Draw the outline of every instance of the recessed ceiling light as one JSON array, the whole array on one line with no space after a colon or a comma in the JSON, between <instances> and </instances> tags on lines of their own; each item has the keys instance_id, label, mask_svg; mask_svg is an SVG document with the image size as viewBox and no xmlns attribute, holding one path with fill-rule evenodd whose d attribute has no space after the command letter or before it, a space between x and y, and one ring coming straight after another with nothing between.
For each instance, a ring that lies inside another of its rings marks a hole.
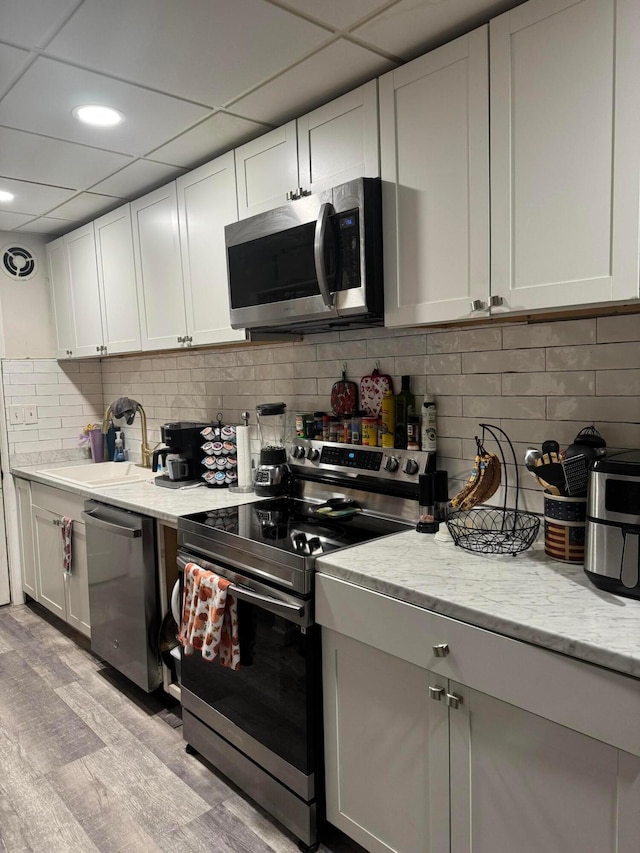
<instances>
[{"instance_id":1,"label":"recessed ceiling light","mask_svg":"<svg viewBox=\"0 0 640 853\"><path fill-rule=\"evenodd\" d=\"M109 127L114 126L120 123L124 120L124 116L118 111L112 108L98 105L82 105L73 109L74 116L80 121L93 126L104 127Z\"/></svg>"},{"instance_id":2,"label":"recessed ceiling light","mask_svg":"<svg viewBox=\"0 0 640 853\"><path fill-rule=\"evenodd\" d=\"M7 191L1 190L0 191L0 202L9 202L13 200L15 196L11 193Z\"/></svg>"}]
</instances>

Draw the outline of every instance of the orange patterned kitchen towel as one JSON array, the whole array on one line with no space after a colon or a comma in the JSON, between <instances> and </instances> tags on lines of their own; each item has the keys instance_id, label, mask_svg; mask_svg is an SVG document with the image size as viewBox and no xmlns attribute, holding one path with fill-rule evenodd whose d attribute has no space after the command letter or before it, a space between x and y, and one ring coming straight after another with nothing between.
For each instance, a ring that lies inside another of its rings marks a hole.
<instances>
[{"instance_id":1,"label":"orange patterned kitchen towel","mask_svg":"<svg viewBox=\"0 0 640 853\"><path fill-rule=\"evenodd\" d=\"M73 521L70 517L64 516L61 519L61 532L63 543L63 570L68 573L71 573L72 563L72 545Z\"/></svg>"},{"instance_id":2,"label":"orange patterned kitchen towel","mask_svg":"<svg viewBox=\"0 0 640 853\"><path fill-rule=\"evenodd\" d=\"M205 660L212 660L219 655L221 665L237 671L240 665L240 651L239 647L237 605L236 599L228 593L229 581L192 563L187 563L184 572L184 585L182 617L178 638L187 655L192 654L195 649L199 650Z\"/></svg>"}]
</instances>

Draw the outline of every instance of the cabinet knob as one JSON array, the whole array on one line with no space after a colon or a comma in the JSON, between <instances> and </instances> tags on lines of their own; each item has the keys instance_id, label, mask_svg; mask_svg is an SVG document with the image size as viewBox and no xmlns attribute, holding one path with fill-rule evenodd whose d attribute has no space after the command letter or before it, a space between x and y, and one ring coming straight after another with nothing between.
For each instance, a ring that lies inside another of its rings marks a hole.
<instances>
[{"instance_id":1,"label":"cabinet knob","mask_svg":"<svg viewBox=\"0 0 640 853\"><path fill-rule=\"evenodd\" d=\"M475 299L470 302L470 308L471 312L478 312L483 310L485 306L484 301Z\"/></svg>"},{"instance_id":2,"label":"cabinet knob","mask_svg":"<svg viewBox=\"0 0 640 853\"><path fill-rule=\"evenodd\" d=\"M459 695L451 693L447 693L446 696L447 705L453 709L458 709L460 705L463 701L463 697Z\"/></svg>"},{"instance_id":3,"label":"cabinet knob","mask_svg":"<svg viewBox=\"0 0 640 853\"><path fill-rule=\"evenodd\" d=\"M177 339L178 343L181 344L185 342L185 337L183 336L178 336Z\"/></svg>"},{"instance_id":4,"label":"cabinet knob","mask_svg":"<svg viewBox=\"0 0 640 853\"><path fill-rule=\"evenodd\" d=\"M446 642L441 644L437 644L432 647L434 655L437 657L445 657L449 654L450 650L449 646Z\"/></svg>"},{"instance_id":5,"label":"cabinet knob","mask_svg":"<svg viewBox=\"0 0 640 853\"><path fill-rule=\"evenodd\" d=\"M489 300L489 305L492 307L498 307L504 305L504 300L502 296L498 295L492 295Z\"/></svg>"},{"instance_id":6,"label":"cabinet knob","mask_svg":"<svg viewBox=\"0 0 640 853\"><path fill-rule=\"evenodd\" d=\"M96 346L96 350L97 352L101 352L102 348L101 346Z\"/></svg>"},{"instance_id":7,"label":"cabinet knob","mask_svg":"<svg viewBox=\"0 0 640 853\"><path fill-rule=\"evenodd\" d=\"M430 698L436 701L441 701L444 693L445 693L445 688L441 686L429 686L428 691L429 689L429 694Z\"/></svg>"},{"instance_id":8,"label":"cabinet knob","mask_svg":"<svg viewBox=\"0 0 640 853\"><path fill-rule=\"evenodd\" d=\"M190 346L192 344L193 340L192 336L187 336L186 335L185 340Z\"/></svg>"}]
</instances>

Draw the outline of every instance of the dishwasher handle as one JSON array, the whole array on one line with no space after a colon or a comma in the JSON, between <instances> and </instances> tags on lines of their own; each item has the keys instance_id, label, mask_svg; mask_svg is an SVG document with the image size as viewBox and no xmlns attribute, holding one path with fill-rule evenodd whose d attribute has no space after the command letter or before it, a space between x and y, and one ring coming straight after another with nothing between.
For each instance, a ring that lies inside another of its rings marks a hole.
<instances>
[{"instance_id":1,"label":"dishwasher handle","mask_svg":"<svg viewBox=\"0 0 640 853\"><path fill-rule=\"evenodd\" d=\"M89 524L114 534L129 538L138 538L142 536L142 528L131 528L109 522L93 514L93 512L82 512L82 516Z\"/></svg>"}]
</instances>

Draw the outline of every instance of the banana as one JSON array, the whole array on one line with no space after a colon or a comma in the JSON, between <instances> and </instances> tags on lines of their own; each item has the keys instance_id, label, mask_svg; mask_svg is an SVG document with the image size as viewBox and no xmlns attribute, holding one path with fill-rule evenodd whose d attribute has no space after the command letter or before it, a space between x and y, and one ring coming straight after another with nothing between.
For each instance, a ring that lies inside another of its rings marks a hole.
<instances>
[{"instance_id":1,"label":"banana","mask_svg":"<svg viewBox=\"0 0 640 853\"><path fill-rule=\"evenodd\" d=\"M484 503L492 497L500 486L501 480L501 465L499 459L495 453L485 453L483 457L484 469L484 473L476 487L471 490L461 504L461 510L468 510L480 504Z\"/></svg>"},{"instance_id":2,"label":"banana","mask_svg":"<svg viewBox=\"0 0 640 853\"><path fill-rule=\"evenodd\" d=\"M479 478L484 475L483 457L479 454L475 456L473 471L469 478L457 494L450 499L450 505L453 507L460 507L462 503L474 488L477 484Z\"/></svg>"}]
</instances>

